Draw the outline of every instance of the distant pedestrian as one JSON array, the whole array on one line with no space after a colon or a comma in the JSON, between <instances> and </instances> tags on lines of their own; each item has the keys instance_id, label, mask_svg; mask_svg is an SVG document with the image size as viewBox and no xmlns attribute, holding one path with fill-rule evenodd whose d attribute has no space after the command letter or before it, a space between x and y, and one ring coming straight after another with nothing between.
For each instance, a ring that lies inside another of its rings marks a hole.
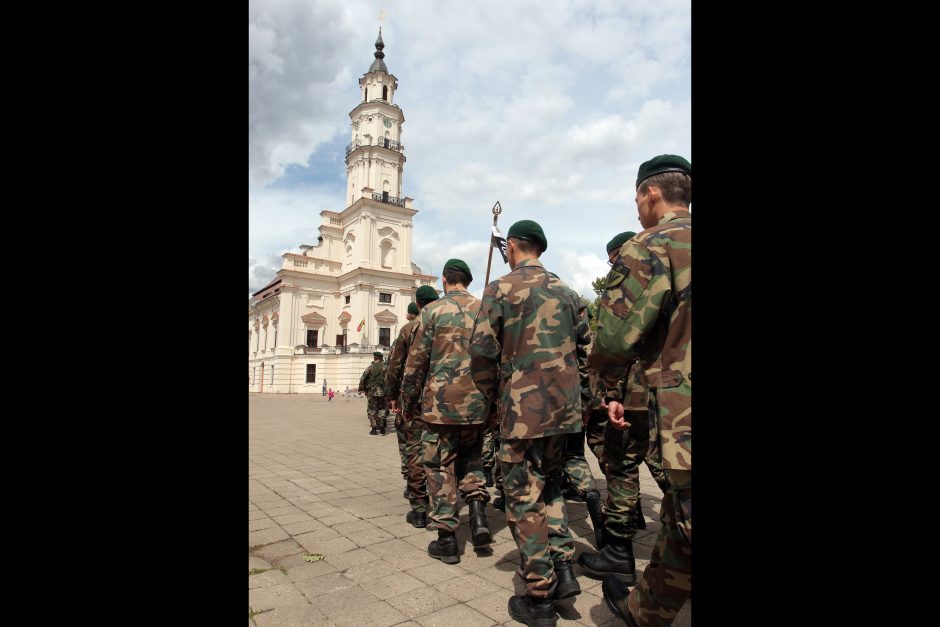
<instances>
[{"instance_id":1,"label":"distant pedestrian","mask_svg":"<svg viewBox=\"0 0 940 627\"><path fill-rule=\"evenodd\" d=\"M327 382L328 381L324 380L322 391L323 396L326 396L327 394Z\"/></svg>"},{"instance_id":2,"label":"distant pedestrian","mask_svg":"<svg viewBox=\"0 0 940 627\"><path fill-rule=\"evenodd\" d=\"M331 402L334 397L334 392L331 387L328 392L328 401Z\"/></svg>"}]
</instances>

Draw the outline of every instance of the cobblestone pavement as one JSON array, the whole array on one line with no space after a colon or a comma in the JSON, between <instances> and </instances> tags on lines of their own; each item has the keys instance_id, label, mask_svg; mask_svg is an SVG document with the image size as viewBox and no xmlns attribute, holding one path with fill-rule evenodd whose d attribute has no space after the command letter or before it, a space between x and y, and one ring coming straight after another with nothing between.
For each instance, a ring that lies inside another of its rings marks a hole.
<instances>
[{"instance_id":1,"label":"cobblestone pavement","mask_svg":"<svg viewBox=\"0 0 940 627\"><path fill-rule=\"evenodd\" d=\"M492 551L476 553L468 539L467 508L462 506L459 532L460 564L448 566L426 555L426 546L437 535L404 522L409 506L405 499L395 432L391 428L385 436L369 436L365 397L336 397L330 402L319 394L249 394L249 625L264 626L462 626L521 625L508 615L507 604L510 595L525 593L522 583L514 575L519 555L502 512L486 507L493 538ZM557 604L560 625L622 625L602 600L600 582L574 566L583 594ZM641 492L647 527L634 541L638 572L646 567L659 527L658 515L662 495L645 466L641 470ZM577 553L594 550L594 536L585 505L568 501L567 508ZM691 626L691 602L687 602L674 625L681 627ZM602 476L592 453L586 452L596 478ZM306 562L304 554L322 554L322 561ZM606 487L602 477L598 483L603 494Z\"/></svg>"}]
</instances>

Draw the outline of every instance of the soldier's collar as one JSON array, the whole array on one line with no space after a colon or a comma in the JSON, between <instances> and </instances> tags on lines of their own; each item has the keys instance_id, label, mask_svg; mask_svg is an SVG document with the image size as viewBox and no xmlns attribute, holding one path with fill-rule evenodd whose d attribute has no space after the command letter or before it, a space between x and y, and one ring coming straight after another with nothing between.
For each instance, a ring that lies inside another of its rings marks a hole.
<instances>
[{"instance_id":1,"label":"soldier's collar","mask_svg":"<svg viewBox=\"0 0 940 627\"><path fill-rule=\"evenodd\" d=\"M526 259L522 260L517 264L515 269L518 269L519 267L528 266L544 267L540 260L536 258Z\"/></svg>"},{"instance_id":2,"label":"soldier's collar","mask_svg":"<svg viewBox=\"0 0 940 627\"><path fill-rule=\"evenodd\" d=\"M678 209L680 210L671 211L664 214L657 224L662 224L669 221L682 218L686 218L691 219L691 212L687 209Z\"/></svg>"}]
</instances>

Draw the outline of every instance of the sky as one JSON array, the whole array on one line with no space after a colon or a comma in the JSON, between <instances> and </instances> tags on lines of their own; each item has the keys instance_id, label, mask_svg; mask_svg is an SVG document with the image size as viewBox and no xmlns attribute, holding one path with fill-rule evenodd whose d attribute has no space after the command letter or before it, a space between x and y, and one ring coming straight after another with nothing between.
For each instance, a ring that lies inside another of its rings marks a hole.
<instances>
[{"instance_id":1,"label":"sky","mask_svg":"<svg viewBox=\"0 0 940 627\"><path fill-rule=\"evenodd\" d=\"M249 296L272 280L282 264L281 255L316 243L321 210L342 211L345 207L345 147L351 135L349 112L362 100L358 80L374 61L374 44L381 24L386 66L399 82L394 101L404 112L401 141L404 146L403 196L410 196L415 209L412 260L424 273L439 276L444 262L453 256L465 259L475 277L468 289L479 297L483 289L493 205L498 200L503 210L498 225L504 235L513 222L528 218L541 224L549 242L541 262L578 292L593 301L592 280L608 273L605 244L620 231L642 231L636 214L634 181L640 163L666 152L691 158L691 0L640 2L620 0L538 0L455 2L444 0L249 0ZM491 280L511 270L494 250Z\"/></svg>"}]
</instances>

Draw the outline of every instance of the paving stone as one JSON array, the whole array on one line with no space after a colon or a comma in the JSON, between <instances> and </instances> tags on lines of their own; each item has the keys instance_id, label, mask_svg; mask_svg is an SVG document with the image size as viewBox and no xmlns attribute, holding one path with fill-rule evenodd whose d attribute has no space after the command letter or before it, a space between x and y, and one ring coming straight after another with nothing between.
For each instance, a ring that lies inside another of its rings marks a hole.
<instances>
[{"instance_id":1,"label":"paving stone","mask_svg":"<svg viewBox=\"0 0 940 627\"><path fill-rule=\"evenodd\" d=\"M249 607L256 611L278 608L297 605L303 606L308 604L307 599L295 585L290 583L285 584L249 589Z\"/></svg>"},{"instance_id":2,"label":"paving stone","mask_svg":"<svg viewBox=\"0 0 940 627\"><path fill-rule=\"evenodd\" d=\"M289 538L289 536L284 530L279 527L272 528L249 532L249 548L254 547L259 547Z\"/></svg>"},{"instance_id":3,"label":"paving stone","mask_svg":"<svg viewBox=\"0 0 940 627\"><path fill-rule=\"evenodd\" d=\"M291 539L287 539L279 542L263 546L256 550L253 554L266 560L276 567L277 567L276 561L280 558L302 552L302 547Z\"/></svg>"},{"instance_id":4,"label":"paving stone","mask_svg":"<svg viewBox=\"0 0 940 627\"><path fill-rule=\"evenodd\" d=\"M423 627L488 627L494 625L494 621L485 615L474 609L465 605L458 604L443 609L428 615L419 618L418 621Z\"/></svg>"},{"instance_id":5,"label":"paving stone","mask_svg":"<svg viewBox=\"0 0 940 627\"><path fill-rule=\"evenodd\" d=\"M411 591L407 594L388 599L388 603L410 618L417 618L457 603L456 599L434 588L422 587Z\"/></svg>"},{"instance_id":6,"label":"paving stone","mask_svg":"<svg viewBox=\"0 0 940 627\"><path fill-rule=\"evenodd\" d=\"M369 582L368 585L363 586L366 590L380 600L385 600L407 594L419 588L425 588L427 584L419 580L404 572L395 572L393 575L377 579Z\"/></svg>"},{"instance_id":7,"label":"paving stone","mask_svg":"<svg viewBox=\"0 0 940 627\"><path fill-rule=\"evenodd\" d=\"M491 582L483 578L473 574L469 574L434 585L436 589L454 598L460 602L465 602L472 599L500 590L498 586Z\"/></svg>"}]
</instances>

